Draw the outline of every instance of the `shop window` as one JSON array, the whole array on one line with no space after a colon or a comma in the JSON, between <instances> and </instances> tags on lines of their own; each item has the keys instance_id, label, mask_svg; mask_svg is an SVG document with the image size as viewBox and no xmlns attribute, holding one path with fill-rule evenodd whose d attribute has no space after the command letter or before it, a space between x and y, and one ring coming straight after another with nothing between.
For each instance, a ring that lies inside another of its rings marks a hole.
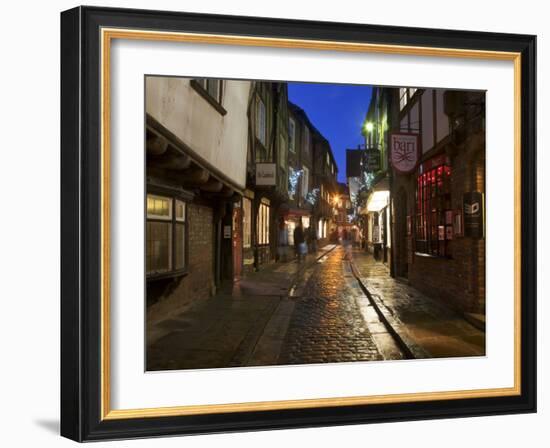
<instances>
[{"instance_id":1,"label":"shop window","mask_svg":"<svg viewBox=\"0 0 550 448\"><path fill-rule=\"evenodd\" d=\"M247 198L243 198L243 248L247 249L251 247L251 234L252 236L251 227L252 222L251 215L251 200Z\"/></svg>"},{"instance_id":2,"label":"shop window","mask_svg":"<svg viewBox=\"0 0 550 448\"><path fill-rule=\"evenodd\" d=\"M147 196L146 255L146 272L148 276L183 272L186 268L187 262L186 252L187 246L186 211L186 203L178 199L150 194Z\"/></svg>"},{"instance_id":3,"label":"shop window","mask_svg":"<svg viewBox=\"0 0 550 448\"><path fill-rule=\"evenodd\" d=\"M452 227L452 213L450 187L451 181L451 167L444 164L425 171L419 175L417 180L416 203L416 252L437 256L451 256L448 236L453 234L446 227Z\"/></svg>"},{"instance_id":4,"label":"shop window","mask_svg":"<svg viewBox=\"0 0 550 448\"><path fill-rule=\"evenodd\" d=\"M270 220L269 206L262 202L259 207L258 211L257 222L258 244L261 245L265 245L269 244L269 240Z\"/></svg>"}]
</instances>

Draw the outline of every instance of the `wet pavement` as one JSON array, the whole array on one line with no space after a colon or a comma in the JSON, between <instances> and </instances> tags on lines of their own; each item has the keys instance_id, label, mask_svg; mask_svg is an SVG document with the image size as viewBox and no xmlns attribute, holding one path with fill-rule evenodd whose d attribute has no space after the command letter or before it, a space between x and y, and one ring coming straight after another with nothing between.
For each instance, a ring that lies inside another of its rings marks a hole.
<instances>
[{"instance_id":1,"label":"wet pavement","mask_svg":"<svg viewBox=\"0 0 550 448\"><path fill-rule=\"evenodd\" d=\"M191 307L168 319L147 325L147 370L193 369L267 365L323 363L435 357L480 356L485 355L485 334L442 303L425 296L405 282L390 277L387 267L364 252L347 247L330 245L322 249L315 255L309 255L304 263L275 263L263 267L261 272L252 273L209 299L195 302Z\"/></svg>"},{"instance_id":2,"label":"wet pavement","mask_svg":"<svg viewBox=\"0 0 550 448\"><path fill-rule=\"evenodd\" d=\"M485 332L473 326L460 314L454 311L442 301L427 296L408 284L403 280L390 277L388 268L382 263L374 260L372 256L356 250L352 254L354 264L361 280L393 328L403 340L411 349L416 358L479 356L485 356Z\"/></svg>"},{"instance_id":3,"label":"wet pavement","mask_svg":"<svg viewBox=\"0 0 550 448\"><path fill-rule=\"evenodd\" d=\"M370 333L368 327L356 302L354 294L343 280L344 276L344 248L339 246L314 268L301 292L301 296L294 299L296 303L279 359L278 364L299 364L379 360L383 359Z\"/></svg>"},{"instance_id":4,"label":"wet pavement","mask_svg":"<svg viewBox=\"0 0 550 448\"><path fill-rule=\"evenodd\" d=\"M286 333L288 313L292 311L287 299L290 289L304 271L320 257L334 249L335 245L327 245L316 254L309 255L304 262L275 263L263 267L261 271L249 275L227 288L222 288L217 295L206 300L198 301L169 319L147 324L147 341L146 358L147 370L171 370L230 367L250 365L276 364L279 344ZM268 332L273 334L267 339Z\"/></svg>"}]
</instances>

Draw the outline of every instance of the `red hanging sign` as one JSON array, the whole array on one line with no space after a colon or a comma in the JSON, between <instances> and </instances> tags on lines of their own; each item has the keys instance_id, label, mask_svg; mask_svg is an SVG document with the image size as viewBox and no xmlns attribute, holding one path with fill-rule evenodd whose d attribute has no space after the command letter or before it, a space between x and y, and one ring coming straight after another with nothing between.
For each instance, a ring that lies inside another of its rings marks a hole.
<instances>
[{"instance_id":1,"label":"red hanging sign","mask_svg":"<svg viewBox=\"0 0 550 448\"><path fill-rule=\"evenodd\" d=\"M416 169L420 156L419 138L418 134L404 133L395 133L390 135L390 159L393 167L399 174L407 174L412 172Z\"/></svg>"}]
</instances>

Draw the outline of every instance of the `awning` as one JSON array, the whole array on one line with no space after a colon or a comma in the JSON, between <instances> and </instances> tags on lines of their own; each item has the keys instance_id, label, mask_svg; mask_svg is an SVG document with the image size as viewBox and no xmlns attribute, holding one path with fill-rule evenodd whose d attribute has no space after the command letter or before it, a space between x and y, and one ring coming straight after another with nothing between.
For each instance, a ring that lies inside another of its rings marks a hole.
<instances>
[{"instance_id":1,"label":"awning","mask_svg":"<svg viewBox=\"0 0 550 448\"><path fill-rule=\"evenodd\" d=\"M370 212L380 212L384 208L389 205L389 199L390 195L389 188L389 178L386 176L384 176L371 188L369 196L367 200L366 207L362 207L359 211L359 214L367 214Z\"/></svg>"}]
</instances>

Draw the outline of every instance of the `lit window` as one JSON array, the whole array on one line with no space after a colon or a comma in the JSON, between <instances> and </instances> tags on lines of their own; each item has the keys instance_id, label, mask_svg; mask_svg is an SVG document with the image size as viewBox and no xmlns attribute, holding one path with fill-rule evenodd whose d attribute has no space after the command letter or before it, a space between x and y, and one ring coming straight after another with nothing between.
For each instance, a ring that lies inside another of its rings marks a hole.
<instances>
[{"instance_id":1,"label":"lit window","mask_svg":"<svg viewBox=\"0 0 550 448\"><path fill-rule=\"evenodd\" d=\"M187 241L186 218L186 203L178 199L154 195L147 195L147 220L146 269L147 275L151 276L184 270L186 266L186 249Z\"/></svg>"},{"instance_id":2,"label":"lit window","mask_svg":"<svg viewBox=\"0 0 550 448\"><path fill-rule=\"evenodd\" d=\"M447 227L452 225L452 219L448 218L448 212L452 210L450 195L451 167L444 164L430 169L419 175L417 180L416 203L416 251L428 254L442 256L450 256L450 246L447 239Z\"/></svg>"},{"instance_id":3,"label":"lit window","mask_svg":"<svg viewBox=\"0 0 550 448\"><path fill-rule=\"evenodd\" d=\"M269 244L269 231L270 227L269 222L270 218L269 207L268 205L262 202L259 207L258 212L257 221L258 243L260 245L265 245Z\"/></svg>"}]
</instances>

